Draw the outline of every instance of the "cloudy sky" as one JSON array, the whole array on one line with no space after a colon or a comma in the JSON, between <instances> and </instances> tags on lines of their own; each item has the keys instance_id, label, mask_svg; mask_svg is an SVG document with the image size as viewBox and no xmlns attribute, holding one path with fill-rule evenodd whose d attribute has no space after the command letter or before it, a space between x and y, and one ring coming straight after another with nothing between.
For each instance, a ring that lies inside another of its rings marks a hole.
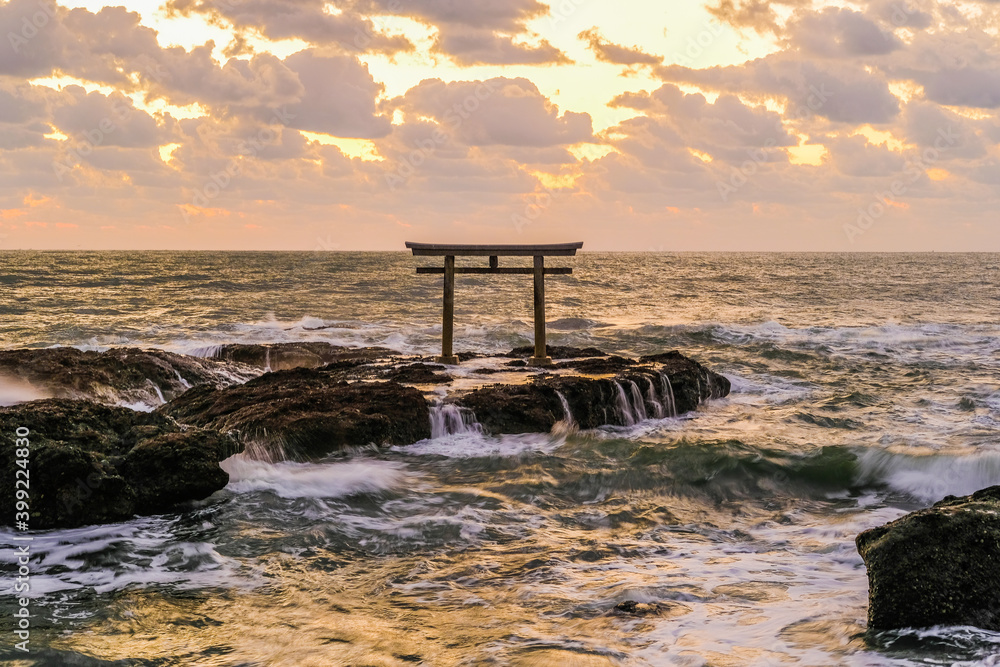
<instances>
[{"instance_id":1,"label":"cloudy sky","mask_svg":"<svg viewBox=\"0 0 1000 667\"><path fill-rule=\"evenodd\" d=\"M128 0L121 6L86 0L12 0L0 3L0 248L300 249L307 250L401 249L404 240L514 243L584 241L589 250L1000 250L1000 2L749 0L341 0Z\"/></svg>"}]
</instances>

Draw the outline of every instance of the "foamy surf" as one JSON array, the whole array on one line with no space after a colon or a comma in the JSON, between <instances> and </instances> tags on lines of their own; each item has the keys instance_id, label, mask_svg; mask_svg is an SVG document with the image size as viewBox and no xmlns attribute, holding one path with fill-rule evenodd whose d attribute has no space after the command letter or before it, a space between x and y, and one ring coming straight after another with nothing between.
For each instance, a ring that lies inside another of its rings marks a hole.
<instances>
[{"instance_id":1,"label":"foamy surf","mask_svg":"<svg viewBox=\"0 0 1000 667\"><path fill-rule=\"evenodd\" d=\"M0 376L0 406L9 406L24 402L49 398L51 395L40 389L21 379L4 376Z\"/></svg>"},{"instance_id":2,"label":"foamy surf","mask_svg":"<svg viewBox=\"0 0 1000 667\"><path fill-rule=\"evenodd\" d=\"M894 490L903 493L927 503L938 501L947 495L964 496L986 487L1000 484L1000 452L990 451L961 455L946 454L910 455L875 449L868 449L858 453L859 482L863 484L884 483Z\"/></svg>"},{"instance_id":3,"label":"foamy surf","mask_svg":"<svg viewBox=\"0 0 1000 667\"><path fill-rule=\"evenodd\" d=\"M62 591L85 589L100 594L136 586L167 585L181 589L198 589L226 582L229 586L243 579L236 576L237 564L219 553L210 542L178 540L176 520L162 517L146 517L122 523L32 533L31 550L37 568L31 575L30 595L43 600ZM17 560L12 549L0 555L0 561L9 565ZM0 534L4 541L10 541L11 534Z\"/></svg>"},{"instance_id":4,"label":"foamy surf","mask_svg":"<svg viewBox=\"0 0 1000 667\"><path fill-rule=\"evenodd\" d=\"M242 453L224 460L220 465L230 476L228 490L238 494L262 491L269 491L283 498L338 498L364 493L377 493L405 487L410 477L402 464L375 460L358 460L330 463L302 463L287 461L272 463L246 458Z\"/></svg>"},{"instance_id":5,"label":"foamy surf","mask_svg":"<svg viewBox=\"0 0 1000 667\"><path fill-rule=\"evenodd\" d=\"M565 435L535 434L502 435L496 437L474 432L449 434L421 441L412 445L392 447L392 451L419 456L429 455L460 459L518 457L534 453L548 454L565 444Z\"/></svg>"}]
</instances>

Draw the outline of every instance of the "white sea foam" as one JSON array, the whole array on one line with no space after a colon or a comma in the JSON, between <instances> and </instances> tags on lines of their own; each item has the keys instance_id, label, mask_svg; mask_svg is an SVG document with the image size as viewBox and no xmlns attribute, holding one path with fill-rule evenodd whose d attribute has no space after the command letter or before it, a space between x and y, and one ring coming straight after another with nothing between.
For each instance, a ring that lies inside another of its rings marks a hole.
<instances>
[{"instance_id":1,"label":"white sea foam","mask_svg":"<svg viewBox=\"0 0 1000 667\"><path fill-rule=\"evenodd\" d=\"M173 526L177 521L158 517L146 517L126 522L32 533L31 549L34 565L31 577L31 596L44 599L59 591L88 588L100 593L124 589L133 585L146 586L161 584L184 589L198 589L222 584L232 585L241 581L251 585L256 584L237 575L238 563L218 553L212 544L205 542L174 541ZM13 565L17 557L13 550L5 550L0 556L0 563ZM9 541L9 536L0 530L0 540ZM105 566L102 561L114 562L115 566Z\"/></svg>"},{"instance_id":2,"label":"white sea foam","mask_svg":"<svg viewBox=\"0 0 1000 667\"><path fill-rule=\"evenodd\" d=\"M948 495L967 495L985 487L1000 484L1000 452L988 451L964 455L941 454L923 455L907 455L879 449L870 449L859 454L859 483L885 483L893 489L907 494L924 502L934 502Z\"/></svg>"},{"instance_id":3,"label":"white sea foam","mask_svg":"<svg viewBox=\"0 0 1000 667\"><path fill-rule=\"evenodd\" d=\"M431 455L459 459L503 457L516 457L531 453L548 453L557 449L565 443L565 436L555 436L547 434L531 434L503 435L496 437L474 432L448 434L437 438L424 440L412 445L392 447L396 451L412 455Z\"/></svg>"},{"instance_id":4,"label":"white sea foam","mask_svg":"<svg viewBox=\"0 0 1000 667\"><path fill-rule=\"evenodd\" d=\"M991 359L1000 348L1000 327L993 325L978 325L933 323L907 324L889 323L879 326L851 326L790 328L776 322L766 322L756 325L714 325L712 329L716 337L728 342L746 344L754 341L769 342L791 349L828 351L835 354L852 355L871 353L880 353L901 361L932 361L946 365L965 364L969 358Z\"/></svg>"},{"instance_id":5,"label":"white sea foam","mask_svg":"<svg viewBox=\"0 0 1000 667\"><path fill-rule=\"evenodd\" d=\"M117 405L139 412L144 412L149 413L156 409L156 406L143 401L119 401Z\"/></svg>"},{"instance_id":6,"label":"white sea foam","mask_svg":"<svg viewBox=\"0 0 1000 667\"><path fill-rule=\"evenodd\" d=\"M274 463L249 459L240 454L227 459L219 465L230 475L230 481L226 489L236 493L246 493L258 491L270 491L283 498L300 498L304 497L327 498L343 497L361 493L376 493L405 486L410 477L402 464L391 462L359 459L345 462L325 463L301 463L286 461Z\"/></svg>"},{"instance_id":7,"label":"white sea foam","mask_svg":"<svg viewBox=\"0 0 1000 667\"><path fill-rule=\"evenodd\" d=\"M0 375L0 406L8 406L24 402L48 398L52 395L44 391L19 378L14 378Z\"/></svg>"}]
</instances>

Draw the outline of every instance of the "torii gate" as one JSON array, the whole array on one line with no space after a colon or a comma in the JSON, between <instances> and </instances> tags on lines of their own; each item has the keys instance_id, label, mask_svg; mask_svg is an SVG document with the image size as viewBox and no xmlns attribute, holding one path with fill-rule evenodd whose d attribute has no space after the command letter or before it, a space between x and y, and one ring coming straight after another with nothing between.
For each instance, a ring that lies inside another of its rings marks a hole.
<instances>
[{"instance_id":1,"label":"torii gate","mask_svg":"<svg viewBox=\"0 0 1000 667\"><path fill-rule=\"evenodd\" d=\"M417 267L416 274L444 274L443 316L442 325L442 355L435 360L445 364L458 364L459 360L453 353L454 305L455 273L476 274L534 275L534 356L527 362L531 365L542 366L553 363L546 353L546 340L544 278L546 274L563 275L572 274L572 268L544 268L544 256L572 256L583 246L583 242L533 245L472 245L434 244L406 242L406 247L412 250L414 256L444 256L444 267ZM455 267L455 256L489 256L489 267ZM499 267L499 256L533 256L533 267Z\"/></svg>"}]
</instances>

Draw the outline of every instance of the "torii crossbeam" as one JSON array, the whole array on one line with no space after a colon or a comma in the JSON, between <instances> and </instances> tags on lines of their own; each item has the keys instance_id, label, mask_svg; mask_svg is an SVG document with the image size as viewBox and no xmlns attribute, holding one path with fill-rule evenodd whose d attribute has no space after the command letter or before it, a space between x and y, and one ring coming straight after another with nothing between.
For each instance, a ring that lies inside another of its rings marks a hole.
<instances>
[{"instance_id":1,"label":"torii crossbeam","mask_svg":"<svg viewBox=\"0 0 1000 667\"><path fill-rule=\"evenodd\" d=\"M412 250L413 256L444 256L444 267L417 267L416 274L444 274L443 316L442 325L442 354L436 361L447 364L458 364L459 360L453 352L455 273L476 274L534 275L534 317L535 347L534 356L527 362L532 365L543 366L553 363L546 353L544 275L565 275L573 273L571 268L545 268L544 256L572 256L583 246L583 242L533 245L472 245L436 244L405 242L406 247ZM455 256L489 256L489 267L455 267ZM533 267L499 267L499 256L533 256Z\"/></svg>"}]
</instances>

